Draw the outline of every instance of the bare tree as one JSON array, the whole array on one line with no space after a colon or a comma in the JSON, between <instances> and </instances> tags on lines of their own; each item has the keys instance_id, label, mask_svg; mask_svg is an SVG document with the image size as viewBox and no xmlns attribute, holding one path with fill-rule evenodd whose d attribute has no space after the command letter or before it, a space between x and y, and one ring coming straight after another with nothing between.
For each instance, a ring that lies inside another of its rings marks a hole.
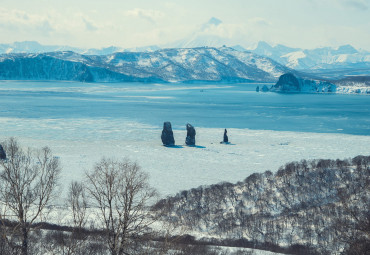
<instances>
[{"instance_id":1,"label":"bare tree","mask_svg":"<svg viewBox=\"0 0 370 255\"><path fill-rule=\"evenodd\" d=\"M10 230L6 232L6 239L9 243L14 236L20 236L21 245L20 245L21 254L26 255L28 251L29 234L33 224L36 220L40 220L43 213L53 197L55 189L58 184L59 175L61 170L59 160L53 156L51 151L47 146L39 150L33 150L29 148L25 151L20 147L16 139L11 138L3 144L7 156L6 160L0 160L0 167L1 171L0 182L0 190L1 200L4 204L2 210L6 218L10 220L14 220L17 224L11 224L6 228ZM19 246L15 241L12 246Z\"/></svg>"},{"instance_id":2,"label":"bare tree","mask_svg":"<svg viewBox=\"0 0 370 255\"><path fill-rule=\"evenodd\" d=\"M112 255L129 254L131 243L137 243L138 238L148 231L148 227L155 221L147 205L153 200L156 195L156 191L148 185L148 176L138 165L127 160L118 161L111 159L102 159L91 172L86 174L87 180L87 189L93 204L97 209L97 216L100 220L106 236L109 249Z\"/></svg>"},{"instance_id":3,"label":"bare tree","mask_svg":"<svg viewBox=\"0 0 370 255\"><path fill-rule=\"evenodd\" d=\"M68 216L70 216L70 220L67 221L69 226L71 227L69 231L57 230L51 231L47 233L45 242L42 242L42 245L48 254L63 254L67 255L80 254L89 254L85 251L87 250L89 234L86 228L87 218L88 218L87 211L87 200L84 187L82 183L74 181L72 181L69 186L68 192L66 200L66 206L68 209Z\"/></svg>"}]
</instances>

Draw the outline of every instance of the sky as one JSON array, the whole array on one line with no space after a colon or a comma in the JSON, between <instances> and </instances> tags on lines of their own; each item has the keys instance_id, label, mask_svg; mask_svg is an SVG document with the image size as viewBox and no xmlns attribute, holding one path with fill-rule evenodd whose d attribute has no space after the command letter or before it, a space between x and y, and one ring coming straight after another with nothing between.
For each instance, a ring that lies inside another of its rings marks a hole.
<instances>
[{"instance_id":1,"label":"sky","mask_svg":"<svg viewBox=\"0 0 370 255\"><path fill-rule=\"evenodd\" d=\"M273 45L280 44L292 47L307 48L314 48L326 46L336 47L341 45L350 44L359 49L370 50L370 0L185 0L31 0L0 0L0 43L12 43L16 41L37 41L42 44L51 45L66 45L84 48L98 48L112 46L127 48L155 45L167 45L173 42L196 35L218 37L224 38L228 44L239 44L245 47L252 47L259 41L265 41ZM205 25L211 18L213 22Z\"/></svg>"}]
</instances>

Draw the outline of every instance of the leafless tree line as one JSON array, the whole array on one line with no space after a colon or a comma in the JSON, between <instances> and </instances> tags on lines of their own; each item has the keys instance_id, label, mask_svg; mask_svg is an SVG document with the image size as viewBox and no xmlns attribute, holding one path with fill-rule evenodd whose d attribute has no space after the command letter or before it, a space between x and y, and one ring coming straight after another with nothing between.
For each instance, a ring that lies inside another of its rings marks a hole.
<instances>
[{"instance_id":1,"label":"leafless tree line","mask_svg":"<svg viewBox=\"0 0 370 255\"><path fill-rule=\"evenodd\" d=\"M141 170L140 166L125 159L117 160L103 158L92 170L86 173L84 183L73 182L69 185L66 203L69 209L71 221L71 228L67 231L47 231L45 241L34 241L44 235L38 223L48 220L49 206L60 194L60 181L61 168L60 161L52 153L48 146L41 149L22 148L16 139L10 138L2 144L7 158L0 161L0 192L1 210L0 219L1 225L0 254L41 254L41 250L50 254L110 254L114 255L135 254L135 242L150 231L150 226L156 219L148 208L149 204L153 202L157 195L155 190L148 184L148 175ZM89 215L94 221L94 230L87 233L88 213L89 206L94 215ZM93 248L94 244L104 244L105 248Z\"/></svg>"},{"instance_id":2,"label":"leafless tree line","mask_svg":"<svg viewBox=\"0 0 370 255\"><path fill-rule=\"evenodd\" d=\"M0 161L0 254L15 255L30 255L41 254L86 255L167 254L170 250L173 255L202 254L207 255L228 254L221 249L187 242L187 238L182 236L184 229L169 222L163 222L153 230L152 225L162 215L167 214L168 208L154 211L151 206L157 202L157 192L149 184L149 177L138 164L125 159L119 160L104 158L85 174L83 182L74 181L69 184L66 198L61 198L61 186L60 182L61 166L59 159L53 155L49 147L39 149L23 148L15 138L11 138L2 143L4 155ZM63 208L67 208L68 219L63 221L68 226L54 225L47 222L64 210L53 210L55 201L63 204ZM253 252L242 252L238 251L234 254L253 254Z\"/></svg>"},{"instance_id":3,"label":"leafless tree line","mask_svg":"<svg viewBox=\"0 0 370 255\"><path fill-rule=\"evenodd\" d=\"M370 249L370 216L369 212L370 204L370 156L358 156L352 159L340 160L303 160L299 162L291 162L282 167L274 174L270 171L252 174L243 181L235 184L224 183L183 191L174 196L159 201L153 208L168 207L169 214L165 217L196 231L204 231L199 226L207 226L207 232L203 235L219 236L219 239L234 238L246 239L258 244L284 245L286 247L305 246L308 253L298 254L330 254L341 252L345 254L366 254ZM231 205L233 210L227 210Z\"/></svg>"}]
</instances>

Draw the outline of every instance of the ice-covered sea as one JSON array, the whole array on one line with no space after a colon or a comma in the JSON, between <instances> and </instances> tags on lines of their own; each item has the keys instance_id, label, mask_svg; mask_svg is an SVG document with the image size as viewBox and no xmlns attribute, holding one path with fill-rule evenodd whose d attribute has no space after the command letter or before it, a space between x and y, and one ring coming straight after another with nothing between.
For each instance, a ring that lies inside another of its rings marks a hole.
<instances>
[{"instance_id":1,"label":"ice-covered sea","mask_svg":"<svg viewBox=\"0 0 370 255\"><path fill-rule=\"evenodd\" d=\"M115 84L98 84L59 82L0 82L0 142L11 136L17 137L22 145L34 147L49 146L60 159L63 167L63 185L72 180L81 180L85 172L104 156L117 158L126 157L139 163L145 171L149 173L152 185L158 189L163 196L203 185L217 183L223 181L236 182L242 180L252 173L268 170L276 171L281 165L294 160L318 158L341 158L370 154L370 97L365 95L291 94L263 93L254 92L257 84L143 84L139 83ZM178 146L174 148L163 147L160 138L163 121L171 121L174 128L175 139ZM185 126L187 122L195 126L197 133L196 140L198 147L184 147L186 133ZM220 144L224 128L228 129L230 145Z\"/></svg>"}]
</instances>

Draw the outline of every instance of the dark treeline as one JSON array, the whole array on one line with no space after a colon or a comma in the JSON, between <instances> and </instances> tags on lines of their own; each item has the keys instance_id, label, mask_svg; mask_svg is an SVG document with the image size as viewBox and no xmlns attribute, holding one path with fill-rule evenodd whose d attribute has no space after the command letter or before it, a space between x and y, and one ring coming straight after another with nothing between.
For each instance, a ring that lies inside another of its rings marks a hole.
<instances>
[{"instance_id":1,"label":"dark treeline","mask_svg":"<svg viewBox=\"0 0 370 255\"><path fill-rule=\"evenodd\" d=\"M243 181L235 184L224 183L183 191L174 196L163 199L154 206L154 210L163 210L165 218L194 231L201 232L205 239L210 236L218 236L218 239L247 240L255 244L262 243L283 247L304 246L309 253L326 254L340 253L349 254L366 254L370 249L370 156L358 156L352 159L342 160L303 160L299 162L291 162L282 167L274 174L270 171L252 174Z\"/></svg>"}]
</instances>

